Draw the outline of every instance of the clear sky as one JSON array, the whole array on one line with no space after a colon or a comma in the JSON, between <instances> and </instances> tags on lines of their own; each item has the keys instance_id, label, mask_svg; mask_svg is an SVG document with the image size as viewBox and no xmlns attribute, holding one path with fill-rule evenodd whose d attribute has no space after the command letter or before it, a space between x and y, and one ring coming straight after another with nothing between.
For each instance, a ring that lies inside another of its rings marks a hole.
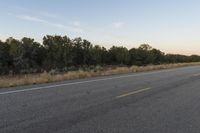
<instances>
[{"instance_id":1,"label":"clear sky","mask_svg":"<svg viewBox=\"0 0 200 133\"><path fill-rule=\"evenodd\" d=\"M66 35L72 38L80 36L96 44L102 45L108 48L113 45L121 46L121 45L129 48L136 47L140 44L147 43L168 53L193 54L200 54L200 1L190 0L1 0L0 5L0 16L1 20L0 25L0 39L3 40L10 36L20 39L20 38L25 36L34 38L38 41L41 41L43 36L47 34L55 35Z\"/></svg>"}]
</instances>

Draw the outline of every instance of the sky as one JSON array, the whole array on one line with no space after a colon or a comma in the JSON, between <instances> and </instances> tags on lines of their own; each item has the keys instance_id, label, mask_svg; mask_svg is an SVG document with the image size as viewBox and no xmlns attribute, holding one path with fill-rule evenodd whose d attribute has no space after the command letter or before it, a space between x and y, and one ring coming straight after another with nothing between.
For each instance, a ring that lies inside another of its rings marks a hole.
<instances>
[{"instance_id":1,"label":"sky","mask_svg":"<svg viewBox=\"0 0 200 133\"><path fill-rule=\"evenodd\" d=\"M9 37L20 39L25 36L33 38L37 41L41 42L44 35L66 35L71 38L81 37L90 41L94 44L102 45L109 49L112 45L123 46L128 48L137 47L141 44L146 43L150 44L150 45L167 53L175 53L188 55L195 54L200 55L200 1L196 0L0 0L0 40L4 40Z\"/></svg>"}]
</instances>

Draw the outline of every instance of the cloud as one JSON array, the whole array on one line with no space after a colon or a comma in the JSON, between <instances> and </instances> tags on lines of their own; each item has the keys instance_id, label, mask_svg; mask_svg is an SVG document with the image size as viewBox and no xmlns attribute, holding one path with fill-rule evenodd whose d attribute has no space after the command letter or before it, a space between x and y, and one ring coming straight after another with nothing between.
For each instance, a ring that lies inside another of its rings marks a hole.
<instances>
[{"instance_id":1,"label":"cloud","mask_svg":"<svg viewBox=\"0 0 200 133\"><path fill-rule=\"evenodd\" d=\"M76 27L80 27L81 25L79 21L75 21L71 23L73 24L72 25Z\"/></svg>"},{"instance_id":2,"label":"cloud","mask_svg":"<svg viewBox=\"0 0 200 133\"><path fill-rule=\"evenodd\" d=\"M112 24L113 28L118 29L122 28L124 25L124 23L122 22L115 22Z\"/></svg>"},{"instance_id":3,"label":"cloud","mask_svg":"<svg viewBox=\"0 0 200 133\"><path fill-rule=\"evenodd\" d=\"M39 12L39 14L45 17L52 18L58 18L58 15L46 12Z\"/></svg>"},{"instance_id":4,"label":"cloud","mask_svg":"<svg viewBox=\"0 0 200 133\"><path fill-rule=\"evenodd\" d=\"M48 22L44 20L36 17L25 15L21 16L16 16L17 18L29 21L37 22L46 23Z\"/></svg>"},{"instance_id":5,"label":"cloud","mask_svg":"<svg viewBox=\"0 0 200 133\"><path fill-rule=\"evenodd\" d=\"M64 25L62 24L49 21L48 21L44 19L39 18L34 16L24 15L17 15L19 16L14 16L16 17L23 20L34 22L41 23L45 25L47 25L57 28L72 32L83 32L83 29L79 27L75 26Z\"/></svg>"},{"instance_id":6,"label":"cloud","mask_svg":"<svg viewBox=\"0 0 200 133\"><path fill-rule=\"evenodd\" d=\"M16 6L12 7L19 11L22 12L31 14L29 13L34 14L36 14L44 17L51 18L58 18L61 17L57 14L54 14L54 13L47 11L42 11L44 10L40 11L36 10L38 11L34 11L30 9L19 6Z\"/></svg>"}]
</instances>

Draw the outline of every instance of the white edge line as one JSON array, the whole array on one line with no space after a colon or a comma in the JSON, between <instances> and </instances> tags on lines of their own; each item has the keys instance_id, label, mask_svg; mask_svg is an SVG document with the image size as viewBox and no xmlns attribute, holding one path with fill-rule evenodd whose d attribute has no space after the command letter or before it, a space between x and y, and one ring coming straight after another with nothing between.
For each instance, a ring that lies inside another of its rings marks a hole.
<instances>
[{"instance_id":1,"label":"white edge line","mask_svg":"<svg viewBox=\"0 0 200 133\"><path fill-rule=\"evenodd\" d=\"M169 70L161 71L163 70L155 72L154 70L154 72L142 73L127 75L115 77L105 78L98 79L94 80L90 80L84 81L74 82L62 84L53 85L47 86L37 87L24 89L16 90L12 91L0 92L0 95L10 94L15 93L24 92L36 90L46 89L48 88L52 88L64 86L74 85L78 84L89 83L93 82L102 81L116 79L122 78L133 77L145 75L148 75L152 74L161 73L173 71L177 71L173 69L174 70Z\"/></svg>"}]
</instances>

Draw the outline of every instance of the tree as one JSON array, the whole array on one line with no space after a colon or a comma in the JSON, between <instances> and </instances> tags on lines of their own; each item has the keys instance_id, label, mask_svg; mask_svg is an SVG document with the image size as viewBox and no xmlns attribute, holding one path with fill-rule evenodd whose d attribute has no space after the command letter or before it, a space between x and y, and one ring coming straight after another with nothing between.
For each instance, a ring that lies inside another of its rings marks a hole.
<instances>
[{"instance_id":1,"label":"tree","mask_svg":"<svg viewBox=\"0 0 200 133\"><path fill-rule=\"evenodd\" d=\"M109 52L112 64L113 63L114 64L118 64L123 65L124 63L124 65L128 63L129 59L128 53L128 49L124 47L118 47L114 46L110 48Z\"/></svg>"},{"instance_id":2,"label":"tree","mask_svg":"<svg viewBox=\"0 0 200 133\"><path fill-rule=\"evenodd\" d=\"M77 67L82 66L84 62L84 58L83 43L82 38L78 37L80 38L74 38L76 39L72 40L73 52L73 65Z\"/></svg>"},{"instance_id":3,"label":"tree","mask_svg":"<svg viewBox=\"0 0 200 133\"><path fill-rule=\"evenodd\" d=\"M129 65L138 65L142 63L138 62L139 61L138 57L139 58L138 54L138 50L135 48L133 48L129 50Z\"/></svg>"},{"instance_id":4,"label":"tree","mask_svg":"<svg viewBox=\"0 0 200 133\"><path fill-rule=\"evenodd\" d=\"M160 64L164 62L164 55L165 57L164 53L159 50L155 49L152 49L150 52L150 54L152 58L151 62L153 63L151 64Z\"/></svg>"},{"instance_id":5,"label":"tree","mask_svg":"<svg viewBox=\"0 0 200 133\"><path fill-rule=\"evenodd\" d=\"M105 48L102 47L98 45L94 45L96 46L92 47L91 52L91 60L90 58L91 62L91 65L100 65L104 64L106 60L105 61L105 56L106 52L105 54Z\"/></svg>"},{"instance_id":6,"label":"tree","mask_svg":"<svg viewBox=\"0 0 200 133\"><path fill-rule=\"evenodd\" d=\"M87 40L83 40L82 44L82 48L83 54L82 52L83 56L83 63L82 61L83 65L87 65L88 66L92 64L91 59L92 61L91 57L92 58L91 48L92 50L93 48L92 44L88 41Z\"/></svg>"},{"instance_id":7,"label":"tree","mask_svg":"<svg viewBox=\"0 0 200 133\"><path fill-rule=\"evenodd\" d=\"M9 52L9 56L10 54L12 64L11 65L11 69L12 69L14 73L18 73L25 69L26 68L26 64L25 61L23 61L22 55L23 51L22 53L23 48L22 50L22 45L20 41L15 39L11 37L7 39L6 42L9 46L10 47Z\"/></svg>"},{"instance_id":8,"label":"tree","mask_svg":"<svg viewBox=\"0 0 200 133\"><path fill-rule=\"evenodd\" d=\"M80 38L76 38L72 40L66 36L60 36L56 35L54 36L48 35L43 38L43 43L41 44L33 40L35 39L25 37L20 40L15 39L11 37L4 42L0 41L0 74L6 74L10 72L17 73L27 73L40 72L44 70L49 71L55 69L58 71L68 70L72 68L86 68L91 66L104 65L146 65L151 64L172 63L195 62L200 61L200 56L196 55L187 56L183 55L175 54L166 54L159 50L154 48L147 44L143 44L136 48L132 48L129 50L124 47L113 46L108 50L105 48L98 45L94 45L87 40Z\"/></svg>"},{"instance_id":9,"label":"tree","mask_svg":"<svg viewBox=\"0 0 200 133\"><path fill-rule=\"evenodd\" d=\"M152 47L147 44L143 44L139 46L139 48L134 52L136 52L135 57L136 61L136 65L145 65L153 63L152 62L152 56L150 52L152 49Z\"/></svg>"},{"instance_id":10,"label":"tree","mask_svg":"<svg viewBox=\"0 0 200 133\"><path fill-rule=\"evenodd\" d=\"M34 41L34 39L24 37L23 39L22 37L21 44L21 54L23 62L26 64L26 68L25 68L27 71L31 69L33 70L38 69L40 69L41 68L43 64L42 65L45 55L45 51L44 47L40 44Z\"/></svg>"},{"instance_id":11,"label":"tree","mask_svg":"<svg viewBox=\"0 0 200 133\"><path fill-rule=\"evenodd\" d=\"M43 44L46 50L46 54L45 65L47 69L47 70L54 69L61 69L65 67L66 67L66 65L72 64L72 59L71 55L72 51L71 52L72 48L71 41L68 37L64 36L65 37L57 36L50 36L48 35L43 38Z\"/></svg>"},{"instance_id":12,"label":"tree","mask_svg":"<svg viewBox=\"0 0 200 133\"><path fill-rule=\"evenodd\" d=\"M141 44L139 47L139 49L146 51L148 51L152 50L152 47L148 44Z\"/></svg>"},{"instance_id":13,"label":"tree","mask_svg":"<svg viewBox=\"0 0 200 133\"><path fill-rule=\"evenodd\" d=\"M10 69L11 61L9 51L10 48L9 45L8 45L5 43L1 41L0 42L0 74L7 74L8 73Z\"/></svg>"}]
</instances>

